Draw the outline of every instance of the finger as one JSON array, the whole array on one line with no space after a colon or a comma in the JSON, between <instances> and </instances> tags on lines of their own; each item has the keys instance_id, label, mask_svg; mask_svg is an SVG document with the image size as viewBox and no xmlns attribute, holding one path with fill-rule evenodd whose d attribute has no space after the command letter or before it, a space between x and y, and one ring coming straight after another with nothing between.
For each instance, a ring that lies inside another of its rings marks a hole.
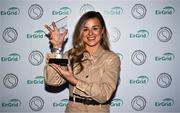
<instances>
[{"instance_id":1,"label":"finger","mask_svg":"<svg viewBox=\"0 0 180 113\"><path fill-rule=\"evenodd\" d=\"M49 64L49 66L58 71L58 70L53 64Z\"/></svg>"},{"instance_id":2,"label":"finger","mask_svg":"<svg viewBox=\"0 0 180 113\"><path fill-rule=\"evenodd\" d=\"M64 38L67 34L68 32L67 28L63 33Z\"/></svg>"},{"instance_id":3,"label":"finger","mask_svg":"<svg viewBox=\"0 0 180 113\"><path fill-rule=\"evenodd\" d=\"M48 29L48 31L52 32L53 30L47 25L43 26Z\"/></svg>"},{"instance_id":4,"label":"finger","mask_svg":"<svg viewBox=\"0 0 180 113\"><path fill-rule=\"evenodd\" d=\"M56 68L62 72L63 70L61 66L56 64L53 64Z\"/></svg>"},{"instance_id":5,"label":"finger","mask_svg":"<svg viewBox=\"0 0 180 113\"><path fill-rule=\"evenodd\" d=\"M50 40L52 39L51 34L49 33L44 35Z\"/></svg>"},{"instance_id":6,"label":"finger","mask_svg":"<svg viewBox=\"0 0 180 113\"><path fill-rule=\"evenodd\" d=\"M55 22L52 22L52 25L54 30L58 30L57 26L56 26Z\"/></svg>"},{"instance_id":7,"label":"finger","mask_svg":"<svg viewBox=\"0 0 180 113\"><path fill-rule=\"evenodd\" d=\"M60 70L59 71L59 67L58 69L54 64L49 64L49 66L51 66L55 71L61 75L62 74Z\"/></svg>"},{"instance_id":8,"label":"finger","mask_svg":"<svg viewBox=\"0 0 180 113\"><path fill-rule=\"evenodd\" d=\"M59 65L55 64L50 64L53 66L58 69L60 68Z\"/></svg>"},{"instance_id":9,"label":"finger","mask_svg":"<svg viewBox=\"0 0 180 113\"><path fill-rule=\"evenodd\" d=\"M44 35L49 38L50 38L50 33Z\"/></svg>"},{"instance_id":10,"label":"finger","mask_svg":"<svg viewBox=\"0 0 180 113\"><path fill-rule=\"evenodd\" d=\"M68 68L68 70L71 74L73 72L71 67L69 63L67 66Z\"/></svg>"},{"instance_id":11,"label":"finger","mask_svg":"<svg viewBox=\"0 0 180 113\"><path fill-rule=\"evenodd\" d=\"M63 38L64 39L65 39L66 34L67 36L68 30L67 29L62 33L61 34ZM66 40L64 40L64 41L65 41Z\"/></svg>"},{"instance_id":12,"label":"finger","mask_svg":"<svg viewBox=\"0 0 180 113\"><path fill-rule=\"evenodd\" d=\"M53 45L57 42L51 39L48 41L50 41L53 46L55 46Z\"/></svg>"}]
</instances>

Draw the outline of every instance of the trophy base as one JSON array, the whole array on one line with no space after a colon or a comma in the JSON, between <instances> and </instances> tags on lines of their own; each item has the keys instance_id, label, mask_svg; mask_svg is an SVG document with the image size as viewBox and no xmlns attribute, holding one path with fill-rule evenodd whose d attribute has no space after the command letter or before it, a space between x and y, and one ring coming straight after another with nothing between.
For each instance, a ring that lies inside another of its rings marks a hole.
<instances>
[{"instance_id":1,"label":"trophy base","mask_svg":"<svg viewBox=\"0 0 180 113\"><path fill-rule=\"evenodd\" d=\"M54 58L50 58L48 63L51 64L52 63L57 64L63 66L67 66L68 62L68 59L60 59Z\"/></svg>"}]
</instances>

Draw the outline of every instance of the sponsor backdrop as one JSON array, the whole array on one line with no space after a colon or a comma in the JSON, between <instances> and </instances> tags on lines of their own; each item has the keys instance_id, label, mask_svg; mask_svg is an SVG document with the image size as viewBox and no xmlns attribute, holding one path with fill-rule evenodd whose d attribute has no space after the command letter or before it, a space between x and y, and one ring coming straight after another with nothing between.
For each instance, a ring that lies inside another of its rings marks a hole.
<instances>
[{"instance_id":1,"label":"sponsor backdrop","mask_svg":"<svg viewBox=\"0 0 180 113\"><path fill-rule=\"evenodd\" d=\"M112 1L96 0L90 0L86 1L82 0L30 0L26 1L22 0L1 0L0 3L0 112L55 112L61 113L63 112L68 101L68 89L65 88L59 92L51 92L45 89L43 73L43 69L45 62L44 55L49 49L48 39L44 36L48 31L44 28L44 24L51 24L52 21L57 21L58 26L63 29L68 27L68 40L65 51L72 47L71 44L74 27L80 16L84 13L91 10L99 11L105 19L109 32L110 41L111 45L111 49L117 53L122 62L121 79L116 94L111 103L111 113L124 112L180 112L180 91L178 87L180 83L179 69L180 61L179 43L180 27L178 20L180 20L180 0L116 0Z\"/></svg>"}]
</instances>

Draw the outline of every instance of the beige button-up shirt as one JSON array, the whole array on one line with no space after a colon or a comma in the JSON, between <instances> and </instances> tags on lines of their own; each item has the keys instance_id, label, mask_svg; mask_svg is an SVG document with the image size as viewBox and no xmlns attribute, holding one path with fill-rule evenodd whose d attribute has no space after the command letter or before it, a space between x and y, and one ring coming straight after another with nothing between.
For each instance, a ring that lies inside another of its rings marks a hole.
<instances>
[{"instance_id":1,"label":"beige button-up shirt","mask_svg":"<svg viewBox=\"0 0 180 113\"><path fill-rule=\"evenodd\" d=\"M69 88L70 96L83 97L88 97L97 101L100 103L103 103L110 99L110 98L117 87L120 73L120 60L118 56L114 53L109 51L107 51L100 47L93 55L89 55L88 53L84 53L84 55L83 60L88 59L82 63L84 67L84 69L78 74L76 74L77 70L75 67L73 71L74 72L74 76L78 79L78 84L77 82L76 86L71 86L73 85L69 84ZM53 58L56 56L55 55L51 53L47 53L49 54L46 54L46 64L44 69L45 83L49 85L58 86L63 84L66 82L53 68L49 66L47 62L49 58ZM65 55L66 59L67 57L67 52Z\"/></svg>"}]
</instances>

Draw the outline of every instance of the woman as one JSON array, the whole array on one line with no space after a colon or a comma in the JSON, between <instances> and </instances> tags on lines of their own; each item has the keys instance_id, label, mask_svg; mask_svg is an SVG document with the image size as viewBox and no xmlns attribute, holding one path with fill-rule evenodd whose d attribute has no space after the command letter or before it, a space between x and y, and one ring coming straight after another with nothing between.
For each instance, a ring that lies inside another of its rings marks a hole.
<instances>
[{"instance_id":1,"label":"woman","mask_svg":"<svg viewBox=\"0 0 180 113\"><path fill-rule=\"evenodd\" d=\"M64 57L69 59L69 63L66 70L63 66L61 66L54 64L50 64L46 63L45 68L45 81L48 85L59 86L67 82L69 83L69 91L70 93L69 102L66 108L66 113L73 113L78 112L89 113L87 112L109 113L110 111L109 101L115 91L117 87L119 77L120 67L120 62L119 58L115 53L110 50L109 45L107 33L107 29L102 15L98 12L93 11L89 11L81 16L75 28L73 36L73 46L70 50L65 53ZM55 52L60 51L63 45L64 39L67 33L67 31L60 33L55 23L52 23L53 27L45 26L49 31L50 37L49 39L53 47L54 52L48 53L46 56L46 62L50 58L56 57Z\"/></svg>"}]
</instances>

